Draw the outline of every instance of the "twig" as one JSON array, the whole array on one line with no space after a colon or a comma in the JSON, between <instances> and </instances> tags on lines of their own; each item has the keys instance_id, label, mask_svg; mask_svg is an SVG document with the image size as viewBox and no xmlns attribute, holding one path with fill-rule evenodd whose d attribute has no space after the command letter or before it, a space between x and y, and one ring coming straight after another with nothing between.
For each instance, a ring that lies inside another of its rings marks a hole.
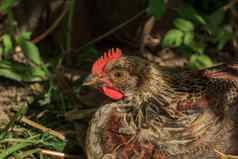
<instances>
[{"instance_id":1,"label":"twig","mask_svg":"<svg viewBox=\"0 0 238 159\"><path fill-rule=\"evenodd\" d=\"M60 152L53 151L51 150L41 149L40 152L41 153L45 155L47 155L63 158L76 159L80 159L80 157L75 155L71 155Z\"/></svg>"},{"instance_id":2,"label":"twig","mask_svg":"<svg viewBox=\"0 0 238 159\"><path fill-rule=\"evenodd\" d=\"M45 32L40 35L36 37L31 40L33 43L37 43L43 39L51 33L60 23L65 16L68 11L68 6L64 3L62 4L66 6L65 7L63 11L60 15L55 21Z\"/></svg>"},{"instance_id":3,"label":"twig","mask_svg":"<svg viewBox=\"0 0 238 159\"><path fill-rule=\"evenodd\" d=\"M38 129L42 131L42 132L46 132L64 141L66 140L64 135L58 132L44 126L31 120L26 117L23 117L21 120L22 122L28 125Z\"/></svg>"},{"instance_id":4,"label":"twig","mask_svg":"<svg viewBox=\"0 0 238 159\"><path fill-rule=\"evenodd\" d=\"M148 44L148 38L150 37L150 33L151 33L153 28L155 24L155 17L153 16L149 18L145 23L143 30L141 42L140 51L142 53L144 53L145 45Z\"/></svg>"},{"instance_id":5,"label":"twig","mask_svg":"<svg viewBox=\"0 0 238 159\"><path fill-rule=\"evenodd\" d=\"M141 16L146 12L147 8L139 12L134 16L130 18L124 22L114 28L113 28L107 32L90 41L81 47L77 49L69 51L75 53L79 52L84 49L93 44L107 37L120 29L124 27L136 19ZM68 53L67 51L66 55Z\"/></svg>"}]
</instances>

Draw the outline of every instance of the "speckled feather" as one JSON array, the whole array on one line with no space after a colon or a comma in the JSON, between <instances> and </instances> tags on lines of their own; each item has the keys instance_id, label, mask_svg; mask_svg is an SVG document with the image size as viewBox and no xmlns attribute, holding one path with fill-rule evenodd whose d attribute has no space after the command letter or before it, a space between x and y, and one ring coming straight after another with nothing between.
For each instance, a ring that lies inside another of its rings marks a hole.
<instances>
[{"instance_id":1,"label":"speckled feather","mask_svg":"<svg viewBox=\"0 0 238 159\"><path fill-rule=\"evenodd\" d=\"M136 85L130 86L130 82L129 84L117 87L125 90L124 86L130 87L130 91L126 92L127 98L103 106L95 113L88 131L87 144L87 154L89 159L135 159L133 158L149 159L216 159L217 155L214 150L230 154L238 154L237 135L237 124L238 75L238 64L226 65L221 65L207 69L193 72L182 70L173 70L169 68L158 66L145 60L135 57L123 57L115 63L111 63L108 68L112 68L116 65L120 65L129 70L131 74L138 75Z\"/></svg>"}]
</instances>

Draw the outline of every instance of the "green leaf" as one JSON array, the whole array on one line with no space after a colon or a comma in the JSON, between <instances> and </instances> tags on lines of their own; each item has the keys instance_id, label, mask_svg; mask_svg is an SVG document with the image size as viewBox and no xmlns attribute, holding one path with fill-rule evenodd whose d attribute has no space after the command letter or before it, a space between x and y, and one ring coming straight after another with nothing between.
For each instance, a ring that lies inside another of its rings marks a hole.
<instances>
[{"instance_id":1,"label":"green leaf","mask_svg":"<svg viewBox=\"0 0 238 159\"><path fill-rule=\"evenodd\" d=\"M3 50L3 54L5 57L9 57L9 56L13 51L13 46L12 41L10 35L8 35L6 34L2 36L3 41L3 45L4 49Z\"/></svg>"},{"instance_id":2,"label":"green leaf","mask_svg":"<svg viewBox=\"0 0 238 159\"><path fill-rule=\"evenodd\" d=\"M3 48L0 44L0 59L2 59L3 49Z\"/></svg>"},{"instance_id":3,"label":"green leaf","mask_svg":"<svg viewBox=\"0 0 238 159\"><path fill-rule=\"evenodd\" d=\"M31 38L32 33L30 32L23 32L20 34L20 37L23 41L23 39L26 40L30 40Z\"/></svg>"},{"instance_id":4,"label":"green leaf","mask_svg":"<svg viewBox=\"0 0 238 159\"><path fill-rule=\"evenodd\" d=\"M0 76L2 76L6 78L18 81L24 81L19 74L18 74L12 70L8 69L0 68Z\"/></svg>"},{"instance_id":5,"label":"green leaf","mask_svg":"<svg viewBox=\"0 0 238 159\"><path fill-rule=\"evenodd\" d=\"M148 13L153 16L157 18L158 19L164 14L165 10L165 1L163 0L149 0Z\"/></svg>"},{"instance_id":6,"label":"green leaf","mask_svg":"<svg viewBox=\"0 0 238 159\"><path fill-rule=\"evenodd\" d=\"M190 67L195 69L199 69L212 66L213 64L212 60L207 55L203 54L193 54L190 58Z\"/></svg>"},{"instance_id":7,"label":"green leaf","mask_svg":"<svg viewBox=\"0 0 238 159\"><path fill-rule=\"evenodd\" d=\"M219 50L223 49L223 48L227 42L233 38L234 37L234 33L226 31L227 30L221 30L217 32L215 39L216 40L218 44L217 43L217 47Z\"/></svg>"},{"instance_id":8,"label":"green leaf","mask_svg":"<svg viewBox=\"0 0 238 159\"><path fill-rule=\"evenodd\" d=\"M181 18L177 18L174 22L175 27L178 29L183 30L181 31L186 31L190 32L194 30L194 26L192 22Z\"/></svg>"},{"instance_id":9,"label":"green leaf","mask_svg":"<svg viewBox=\"0 0 238 159\"><path fill-rule=\"evenodd\" d=\"M43 68L39 67L34 67L36 68L32 68L31 71L31 76L34 77L30 79L32 80L43 80L47 78L48 74Z\"/></svg>"},{"instance_id":10,"label":"green leaf","mask_svg":"<svg viewBox=\"0 0 238 159\"><path fill-rule=\"evenodd\" d=\"M188 46L192 45L192 44L194 40L194 33L192 32L185 32L184 35L184 44Z\"/></svg>"},{"instance_id":11,"label":"green leaf","mask_svg":"<svg viewBox=\"0 0 238 159\"><path fill-rule=\"evenodd\" d=\"M168 31L162 41L162 46L165 47L179 47L183 42L184 33L180 30L176 29L171 29L173 30Z\"/></svg>"},{"instance_id":12,"label":"green leaf","mask_svg":"<svg viewBox=\"0 0 238 159\"><path fill-rule=\"evenodd\" d=\"M28 41L24 41L26 40L22 41L21 40L20 47L21 47L23 51L25 56L30 59L33 63L40 66L41 65L43 65L43 62L40 56L39 51L39 50L36 45L35 46L32 42Z\"/></svg>"},{"instance_id":13,"label":"green leaf","mask_svg":"<svg viewBox=\"0 0 238 159\"><path fill-rule=\"evenodd\" d=\"M21 34L17 36L16 39L17 43L19 44L23 42L24 41L30 40L31 38L32 33L30 32L21 32L23 33L19 33Z\"/></svg>"},{"instance_id":14,"label":"green leaf","mask_svg":"<svg viewBox=\"0 0 238 159\"><path fill-rule=\"evenodd\" d=\"M19 44L23 51L25 56L31 60L34 64L39 65L43 65L43 62L40 56L39 50L37 46L33 43L30 40L29 42L31 35L31 33L29 32L24 32L22 33L18 36L16 40L18 44Z\"/></svg>"},{"instance_id":15,"label":"green leaf","mask_svg":"<svg viewBox=\"0 0 238 159\"><path fill-rule=\"evenodd\" d=\"M4 0L0 2L0 12L4 13L4 14L13 6L16 1L17 0Z\"/></svg>"},{"instance_id":16,"label":"green leaf","mask_svg":"<svg viewBox=\"0 0 238 159\"><path fill-rule=\"evenodd\" d=\"M182 18L190 20L198 24L200 24L205 25L206 23L205 19L191 6L189 5L187 5L182 8L177 9L178 14L179 14Z\"/></svg>"},{"instance_id":17,"label":"green leaf","mask_svg":"<svg viewBox=\"0 0 238 159\"><path fill-rule=\"evenodd\" d=\"M209 33L211 33L215 34L217 31L221 26L219 26L223 23L225 16L225 10L223 8L219 8L221 9L218 9L209 16L206 17L207 25L206 24L206 29L207 29Z\"/></svg>"},{"instance_id":18,"label":"green leaf","mask_svg":"<svg viewBox=\"0 0 238 159\"><path fill-rule=\"evenodd\" d=\"M15 65L9 61L0 61L0 76L1 76L11 79L18 81L23 81L21 77L21 74L18 74L16 70L14 69L18 69L22 68L17 65Z\"/></svg>"},{"instance_id":19,"label":"green leaf","mask_svg":"<svg viewBox=\"0 0 238 159\"><path fill-rule=\"evenodd\" d=\"M192 45L194 38L194 33L192 32L185 32L184 35L183 43L188 46Z\"/></svg>"},{"instance_id":20,"label":"green leaf","mask_svg":"<svg viewBox=\"0 0 238 159\"><path fill-rule=\"evenodd\" d=\"M193 40L193 42L189 45L194 52L196 53L200 53L200 54L204 53L204 51L206 47L206 43L205 43L202 41L197 41Z\"/></svg>"},{"instance_id":21,"label":"green leaf","mask_svg":"<svg viewBox=\"0 0 238 159\"><path fill-rule=\"evenodd\" d=\"M46 80L48 76L48 75L42 68L38 67L33 68L29 66L13 62L4 60L5 61L0 61L0 76L1 76L14 80L18 81L31 82Z\"/></svg>"}]
</instances>

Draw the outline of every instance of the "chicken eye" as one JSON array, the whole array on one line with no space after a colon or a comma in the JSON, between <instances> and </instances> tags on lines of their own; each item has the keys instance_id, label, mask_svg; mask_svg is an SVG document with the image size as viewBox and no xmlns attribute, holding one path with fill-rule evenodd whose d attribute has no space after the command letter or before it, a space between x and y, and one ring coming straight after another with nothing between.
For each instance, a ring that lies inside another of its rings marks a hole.
<instances>
[{"instance_id":1,"label":"chicken eye","mask_svg":"<svg viewBox=\"0 0 238 159\"><path fill-rule=\"evenodd\" d=\"M118 81L118 82L122 82L126 80L127 80L127 73L124 71L113 71L112 74L112 79Z\"/></svg>"},{"instance_id":2,"label":"chicken eye","mask_svg":"<svg viewBox=\"0 0 238 159\"><path fill-rule=\"evenodd\" d=\"M116 78L122 78L123 74L122 72L115 72L114 75Z\"/></svg>"}]
</instances>

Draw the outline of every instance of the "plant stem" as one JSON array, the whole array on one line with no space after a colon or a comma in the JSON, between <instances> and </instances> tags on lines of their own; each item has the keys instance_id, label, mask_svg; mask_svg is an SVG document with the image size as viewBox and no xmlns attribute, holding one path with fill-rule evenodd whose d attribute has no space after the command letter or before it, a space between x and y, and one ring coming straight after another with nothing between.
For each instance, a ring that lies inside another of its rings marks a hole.
<instances>
[{"instance_id":1,"label":"plant stem","mask_svg":"<svg viewBox=\"0 0 238 159\"><path fill-rule=\"evenodd\" d=\"M113 28L107 32L99 36L91 41L90 41L78 49L74 50L71 51L74 53L75 53L79 52L84 49L101 40L107 37L120 29L124 27L136 19L144 14L145 14L145 13L147 9L147 8L143 10L138 13L134 16L122 23L114 28Z\"/></svg>"},{"instance_id":2,"label":"plant stem","mask_svg":"<svg viewBox=\"0 0 238 159\"><path fill-rule=\"evenodd\" d=\"M71 41L72 27L72 23L75 7L75 0L71 0L69 4L69 12L68 21L67 28L67 32L66 39L67 37L66 42L66 50L70 50L71 48Z\"/></svg>"}]
</instances>

